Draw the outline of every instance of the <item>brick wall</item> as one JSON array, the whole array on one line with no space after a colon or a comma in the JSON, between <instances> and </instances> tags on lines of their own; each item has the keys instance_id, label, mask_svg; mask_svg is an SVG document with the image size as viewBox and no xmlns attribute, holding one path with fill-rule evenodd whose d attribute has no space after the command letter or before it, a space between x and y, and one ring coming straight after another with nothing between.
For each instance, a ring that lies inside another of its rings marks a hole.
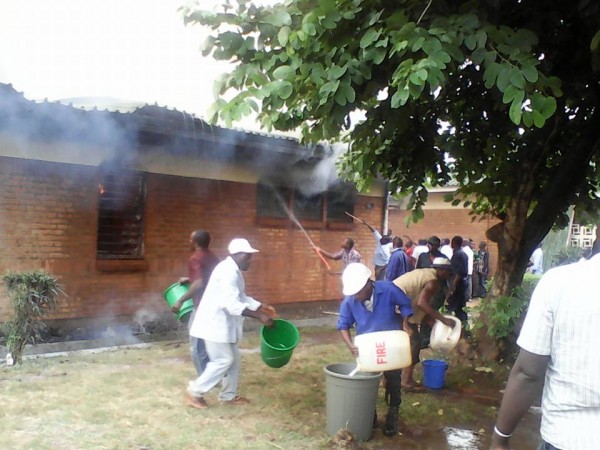
<instances>
[{"instance_id":1,"label":"brick wall","mask_svg":"<svg viewBox=\"0 0 600 450\"><path fill-rule=\"evenodd\" d=\"M475 243L475 250L478 250L478 246L481 241L486 242L490 253L490 273L494 273L497 263L497 248L496 244L488 240L485 235L486 230L498 221L487 218L473 222L468 209L460 208L448 208L446 209L425 209L424 219L417 223L411 223L407 228L404 222L405 217L409 214L406 210L398 209L389 210L389 226L395 235L400 235L404 240L406 235L410 236L415 242L419 239L425 239L436 234L441 239L446 238L450 239L456 235L471 238Z\"/></svg>"},{"instance_id":2,"label":"brick wall","mask_svg":"<svg viewBox=\"0 0 600 450\"><path fill-rule=\"evenodd\" d=\"M54 163L0 157L0 272L44 269L59 278L68 296L62 299L62 308L55 318L84 318L129 315L143 308L163 313L167 307L161 295L165 288L186 274L190 232L198 227L211 231L213 251L220 257L226 257L226 245L234 237L245 237L260 250L246 276L247 292L254 297L274 304L328 300L340 297L340 276L329 275L301 231L293 227L257 226L255 216L256 186L252 184L154 174L148 174L145 225L145 259L147 266L144 270L121 272L99 271L96 266L97 202L99 175L97 167ZM352 236L369 267L375 245L372 235L366 227L358 224L350 230L307 229L308 234L315 244L333 252L338 249L345 236ZM354 213L379 228L382 221L382 199L359 196ZM7 295L0 289L0 322L10 314ZM331 261L333 271L341 271L341 263Z\"/></svg>"}]
</instances>

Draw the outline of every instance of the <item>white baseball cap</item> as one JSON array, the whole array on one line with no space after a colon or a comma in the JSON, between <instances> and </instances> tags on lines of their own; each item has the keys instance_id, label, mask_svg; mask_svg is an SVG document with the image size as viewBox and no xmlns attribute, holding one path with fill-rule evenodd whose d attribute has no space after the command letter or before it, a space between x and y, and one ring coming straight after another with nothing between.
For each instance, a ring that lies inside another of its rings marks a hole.
<instances>
[{"instance_id":1,"label":"white baseball cap","mask_svg":"<svg viewBox=\"0 0 600 450\"><path fill-rule=\"evenodd\" d=\"M229 243L228 247L228 251L230 255L238 253L256 253L260 251L253 248L246 239L242 238L235 238Z\"/></svg>"},{"instance_id":2,"label":"white baseball cap","mask_svg":"<svg viewBox=\"0 0 600 450\"><path fill-rule=\"evenodd\" d=\"M360 290L364 288L372 274L370 269L365 265L361 263L350 263L345 269L342 274L343 292L344 295L348 296L357 294Z\"/></svg>"},{"instance_id":3,"label":"white baseball cap","mask_svg":"<svg viewBox=\"0 0 600 450\"><path fill-rule=\"evenodd\" d=\"M452 267L451 261L444 257L435 257L431 265L432 268L451 269Z\"/></svg>"}]
</instances>

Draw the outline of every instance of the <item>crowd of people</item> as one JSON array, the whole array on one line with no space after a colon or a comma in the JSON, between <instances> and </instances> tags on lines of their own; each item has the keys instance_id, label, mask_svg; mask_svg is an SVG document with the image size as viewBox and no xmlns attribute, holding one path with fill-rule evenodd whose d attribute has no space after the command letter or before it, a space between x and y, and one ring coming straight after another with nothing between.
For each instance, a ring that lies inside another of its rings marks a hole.
<instances>
[{"instance_id":1,"label":"crowd of people","mask_svg":"<svg viewBox=\"0 0 600 450\"><path fill-rule=\"evenodd\" d=\"M358 334L402 329L409 335L412 365L404 369L384 371L387 410L382 432L389 437L397 434L402 390L421 390L413 375L422 349L428 346L428 334L436 320L452 328L457 324L440 313L441 306L467 325L466 302L472 297L486 296L485 284L489 273L489 253L484 241L475 252L473 240L456 235L451 239L434 237L413 242L408 236L393 236L391 230L383 234L362 220L372 233L376 243L372 270L364 264L352 238L345 238L338 252L331 253L315 247L316 252L330 259L343 261L342 286L343 295L337 327L344 342L354 357L359 354L352 333ZM518 343L521 352L512 370L492 438L492 450L506 450L513 430L533 400L536 390L544 384L542 403L543 416L541 431L544 450L594 448L595 442L591 428L600 418L600 357L594 346L595 327L600 315L598 296L588 289L588 282L599 270L600 256L592 256L589 260L550 270L540 281L533 295ZM221 261L209 250L210 234L203 230L195 230L190 237L193 252L188 262L188 276L181 278L191 288L171 308L177 313L185 300L193 299L194 307L189 324L191 354L198 376L187 385L186 404L198 409L208 408L204 395L221 382L220 402L235 405L247 404L249 400L237 393L240 368L239 342L242 336L243 317L256 318L266 326L273 326L274 307L246 295L243 273L249 269L253 254L258 253L245 238L232 239L228 247L229 257ZM531 257L530 272L542 274L542 250L539 246Z\"/></svg>"}]
</instances>

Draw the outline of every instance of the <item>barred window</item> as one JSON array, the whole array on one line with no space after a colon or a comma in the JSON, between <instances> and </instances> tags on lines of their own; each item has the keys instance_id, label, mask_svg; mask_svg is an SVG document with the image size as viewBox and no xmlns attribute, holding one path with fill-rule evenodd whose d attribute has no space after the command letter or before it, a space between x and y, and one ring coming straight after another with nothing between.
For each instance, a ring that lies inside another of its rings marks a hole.
<instances>
[{"instance_id":1,"label":"barred window","mask_svg":"<svg viewBox=\"0 0 600 450\"><path fill-rule=\"evenodd\" d=\"M132 171L122 171L118 172L106 172L102 177L99 187L98 216L97 259L142 259L144 255L144 215L146 195L146 178L144 173Z\"/></svg>"},{"instance_id":2,"label":"barred window","mask_svg":"<svg viewBox=\"0 0 600 450\"><path fill-rule=\"evenodd\" d=\"M352 224L352 219L345 212L353 213L356 200L356 191L352 185L340 183L326 192L313 195L307 194L295 189L267 184L259 183L257 190L257 204L256 213L259 218L288 219L288 210L299 220L309 222L315 225L319 223L324 224L331 222Z\"/></svg>"}]
</instances>

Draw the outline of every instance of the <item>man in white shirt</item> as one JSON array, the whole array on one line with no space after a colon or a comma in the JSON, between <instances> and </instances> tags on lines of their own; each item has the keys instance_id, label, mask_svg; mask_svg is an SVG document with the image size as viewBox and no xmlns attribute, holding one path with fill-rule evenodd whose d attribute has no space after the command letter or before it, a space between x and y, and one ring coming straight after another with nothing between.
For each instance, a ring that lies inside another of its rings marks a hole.
<instances>
[{"instance_id":1,"label":"man in white shirt","mask_svg":"<svg viewBox=\"0 0 600 450\"><path fill-rule=\"evenodd\" d=\"M450 239L444 237L441 241L442 246L440 247L440 251L447 259L451 260L453 255L453 250L450 244Z\"/></svg>"},{"instance_id":2,"label":"man in white shirt","mask_svg":"<svg viewBox=\"0 0 600 450\"><path fill-rule=\"evenodd\" d=\"M253 253L259 252L245 239L232 239L228 247L230 255L216 266L212 273L190 329L190 335L204 340L209 358L209 361L203 373L188 384L186 402L190 406L203 410L209 406L202 396L222 381L222 387L219 397L220 402L236 405L248 403L248 400L237 395L237 389L240 367L240 356L238 343L242 337L244 316L256 318L269 327L274 322L267 312L274 313L274 308L245 294L245 283L242 272L248 270Z\"/></svg>"},{"instance_id":3,"label":"man in white shirt","mask_svg":"<svg viewBox=\"0 0 600 450\"><path fill-rule=\"evenodd\" d=\"M363 224L370 230L374 237L376 246L373 261L376 281L385 280L385 273L391 254L393 246L392 241L391 230L388 230L387 234L384 236L376 229L364 220L363 219L355 218Z\"/></svg>"},{"instance_id":4,"label":"man in white shirt","mask_svg":"<svg viewBox=\"0 0 600 450\"><path fill-rule=\"evenodd\" d=\"M539 244L532 254L530 261L530 265L529 269L532 274L542 275L543 271L543 253L542 246L543 245Z\"/></svg>"},{"instance_id":5,"label":"man in white shirt","mask_svg":"<svg viewBox=\"0 0 600 450\"><path fill-rule=\"evenodd\" d=\"M425 239L419 239L417 244L414 248L412 254L412 256L415 260L415 264L416 266L416 262L421 254L429 251L429 249L427 245L427 240Z\"/></svg>"},{"instance_id":6,"label":"man in white shirt","mask_svg":"<svg viewBox=\"0 0 600 450\"><path fill-rule=\"evenodd\" d=\"M462 249L466 254L468 259L467 272L467 283L468 285L466 289L466 300L469 301L472 296L472 279L474 264L474 253L472 247L472 239L464 237L463 240Z\"/></svg>"},{"instance_id":7,"label":"man in white shirt","mask_svg":"<svg viewBox=\"0 0 600 450\"><path fill-rule=\"evenodd\" d=\"M600 254L588 260L551 269L540 280L532 296L527 315L517 343L521 347L521 351L512 369L492 437L491 450L506 450L510 448L509 439L520 420L529 408L543 383L541 435L543 440L541 450L595 450L599 448L596 431L600 423L600 352L598 348L598 324L600 320L600 291L590 284L600 275Z\"/></svg>"}]
</instances>

